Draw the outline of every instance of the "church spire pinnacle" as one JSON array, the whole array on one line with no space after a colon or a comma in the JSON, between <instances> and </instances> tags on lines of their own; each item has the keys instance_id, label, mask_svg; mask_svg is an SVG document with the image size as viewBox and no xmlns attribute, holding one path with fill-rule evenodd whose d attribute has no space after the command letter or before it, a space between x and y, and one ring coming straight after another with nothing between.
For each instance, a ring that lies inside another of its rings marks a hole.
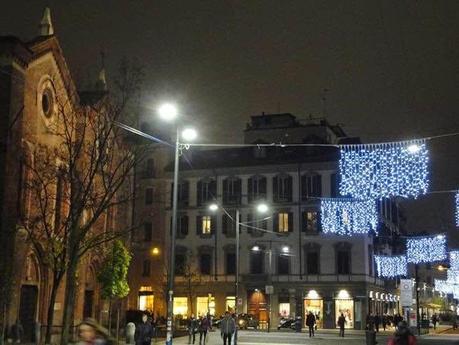
<instances>
[{"instance_id":1,"label":"church spire pinnacle","mask_svg":"<svg viewBox=\"0 0 459 345\"><path fill-rule=\"evenodd\" d=\"M44 10L43 16L40 23L39 28L39 35L42 36L50 36L54 34L53 23L52 25L50 10L47 6Z\"/></svg>"},{"instance_id":2,"label":"church spire pinnacle","mask_svg":"<svg viewBox=\"0 0 459 345\"><path fill-rule=\"evenodd\" d=\"M102 50L100 54L101 54L101 69L99 72L98 79L96 83L96 89L98 90L105 91L107 90L107 86L105 68L105 54L103 50Z\"/></svg>"}]
</instances>

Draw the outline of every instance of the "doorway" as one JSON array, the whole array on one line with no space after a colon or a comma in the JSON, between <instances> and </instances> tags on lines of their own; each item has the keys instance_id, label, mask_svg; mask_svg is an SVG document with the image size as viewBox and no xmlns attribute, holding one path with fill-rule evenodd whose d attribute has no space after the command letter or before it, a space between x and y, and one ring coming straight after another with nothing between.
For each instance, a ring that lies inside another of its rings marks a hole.
<instances>
[{"instance_id":1,"label":"doorway","mask_svg":"<svg viewBox=\"0 0 459 345\"><path fill-rule=\"evenodd\" d=\"M38 296L38 290L37 286L33 285L22 285L21 288L20 306L19 313L19 319L23 328L23 339L20 340L23 342L35 342L35 333L34 335L35 327L37 306Z\"/></svg>"},{"instance_id":2,"label":"doorway","mask_svg":"<svg viewBox=\"0 0 459 345\"><path fill-rule=\"evenodd\" d=\"M94 294L94 291L92 290L85 290L84 297L83 316L84 318L93 317Z\"/></svg>"}]
</instances>

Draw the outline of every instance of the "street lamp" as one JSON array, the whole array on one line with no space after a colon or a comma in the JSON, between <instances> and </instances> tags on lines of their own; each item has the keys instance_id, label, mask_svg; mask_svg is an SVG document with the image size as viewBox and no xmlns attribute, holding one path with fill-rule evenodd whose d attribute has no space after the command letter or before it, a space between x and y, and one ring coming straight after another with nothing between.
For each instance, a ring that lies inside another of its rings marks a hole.
<instances>
[{"instance_id":1,"label":"street lamp","mask_svg":"<svg viewBox=\"0 0 459 345\"><path fill-rule=\"evenodd\" d=\"M177 229L177 215L178 193L179 156L181 147L180 140L180 130L178 124L176 127L176 137L175 148L174 167L173 190L172 228L171 231L171 241L169 265L168 284L167 320L167 324L166 345L172 345L173 333L172 327L173 317L173 297L175 266L175 241ZM158 113L161 119L171 122L178 116L178 110L173 104L167 103L160 106ZM182 138L185 140L194 140L197 136L196 131L188 128L182 132Z\"/></svg>"},{"instance_id":2,"label":"street lamp","mask_svg":"<svg viewBox=\"0 0 459 345\"><path fill-rule=\"evenodd\" d=\"M234 345L237 345L237 339L238 331L237 333L238 317L238 298L239 276L239 258L240 236L239 231L241 223L243 226L244 224L239 222L240 213L239 209L236 209L235 220L235 224L236 256L236 265L235 288L235 313L236 321L235 319L236 326L234 338ZM266 213L269 208L266 204L258 204L256 208L258 212L262 213ZM219 209L219 205L215 203L208 206L210 210L214 212ZM223 212L230 218L232 218L230 214L222 207Z\"/></svg>"}]
</instances>

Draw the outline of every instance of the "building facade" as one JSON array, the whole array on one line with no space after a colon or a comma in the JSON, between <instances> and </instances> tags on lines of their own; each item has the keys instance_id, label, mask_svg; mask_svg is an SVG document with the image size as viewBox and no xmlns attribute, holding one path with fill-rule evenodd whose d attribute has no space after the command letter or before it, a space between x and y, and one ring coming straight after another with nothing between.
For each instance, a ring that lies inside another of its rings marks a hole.
<instances>
[{"instance_id":1,"label":"building facade","mask_svg":"<svg viewBox=\"0 0 459 345\"><path fill-rule=\"evenodd\" d=\"M291 114L262 115L253 117L244 134L246 144L283 143L287 146L259 146L201 151L193 149L185 152L180 164L179 198L176 252L174 314L186 317L192 313L196 315L210 314L218 316L238 305L238 311L254 315L261 328L276 327L280 318L301 316L305 322L305 316L310 310L319 318L318 327L334 328L339 314L345 313L348 328L363 329L367 313L396 313L398 306L396 293L376 277L373 256L380 248L373 234L349 237L325 234L321 231L319 206L321 197L336 197L338 193L337 173L339 153L337 147L303 146L288 146L289 143L322 144L352 143L359 139L348 138L339 126L332 126L322 119L311 119L304 123ZM170 163L156 178L156 186L149 186L162 196L157 202L165 204L164 212L158 212L163 219L166 251L170 243L172 172ZM386 233L395 234L399 233L397 204L388 200L380 203L380 211ZM240 215L240 282L237 301L235 290L236 257L235 230L236 209ZM268 204L269 214L258 214L256 207L260 202ZM219 204L219 210L213 212L208 208L211 203ZM391 250L389 241L384 248Z\"/></svg>"}]
</instances>

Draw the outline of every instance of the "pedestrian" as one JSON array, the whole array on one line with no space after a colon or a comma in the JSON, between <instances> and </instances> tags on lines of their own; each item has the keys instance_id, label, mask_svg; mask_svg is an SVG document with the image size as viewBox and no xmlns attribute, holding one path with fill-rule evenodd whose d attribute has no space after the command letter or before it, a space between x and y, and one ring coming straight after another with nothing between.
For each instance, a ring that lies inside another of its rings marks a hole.
<instances>
[{"instance_id":1,"label":"pedestrian","mask_svg":"<svg viewBox=\"0 0 459 345\"><path fill-rule=\"evenodd\" d=\"M315 316L316 320L315 329L316 330L318 329L318 325L320 318L320 312L318 312Z\"/></svg>"},{"instance_id":2,"label":"pedestrian","mask_svg":"<svg viewBox=\"0 0 459 345\"><path fill-rule=\"evenodd\" d=\"M381 321L381 319L379 315L377 313L374 317L374 321L376 332L379 333L379 328Z\"/></svg>"},{"instance_id":3,"label":"pedestrian","mask_svg":"<svg viewBox=\"0 0 459 345\"><path fill-rule=\"evenodd\" d=\"M416 339L409 329L407 324L405 321L401 321L397 326L397 330L392 338L390 338L387 344L388 345L416 345Z\"/></svg>"},{"instance_id":4,"label":"pedestrian","mask_svg":"<svg viewBox=\"0 0 459 345\"><path fill-rule=\"evenodd\" d=\"M114 340L109 336L109 332L105 328L100 325L93 319L87 317L78 327L78 333L79 339L78 345L111 345L115 344Z\"/></svg>"},{"instance_id":5,"label":"pedestrian","mask_svg":"<svg viewBox=\"0 0 459 345\"><path fill-rule=\"evenodd\" d=\"M382 326L384 331L386 331L386 327L388 323L388 319L387 315L383 315L382 318Z\"/></svg>"},{"instance_id":6,"label":"pedestrian","mask_svg":"<svg viewBox=\"0 0 459 345\"><path fill-rule=\"evenodd\" d=\"M138 345L151 345L151 341L154 335L154 332L153 325L149 322L147 314L143 314L142 317L142 322L137 325L136 328L134 337L135 339L135 344Z\"/></svg>"},{"instance_id":7,"label":"pedestrian","mask_svg":"<svg viewBox=\"0 0 459 345\"><path fill-rule=\"evenodd\" d=\"M338 319L337 323L339 327L340 331L339 330L339 335L340 337L344 337L344 330L346 322L345 316L342 312L340 316Z\"/></svg>"},{"instance_id":8,"label":"pedestrian","mask_svg":"<svg viewBox=\"0 0 459 345\"><path fill-rule=\"evenodd\" d=\"M438 321L438 318L436 314L435 313L432 317L432 321L434 330L436 330L436 325Z\"/></svg>"},{"instance_id":9,"label":"pedestrian","mask_svg":"<svg viewBox=\"0 0 459 345\"><path fill-rule=\"evenodd\" d=\"M195 337L197 330L198 326L198 322L194 315L195 314L191 314L190 318L188 322L188 329L189 337L188 344L195 344Z\"/></svg>"},{"instance_id":10,"label":"pedestrian","mask_svg":"<svg viewBox=\"0 0 459 345\"><path fill-rule=\"evenodd\" d=\"M199 329L200 337L199 339L200 345L204 345L206 341L206 338L208 330L210 329L209 320L207 317L201 317L199 323Z\"/></svg>"},{"instance_id":11,"label":"pedestrian","mask_svg":"<svg viewBox=\"0 0 459 345\"><path fill-rule=\"evenodd\" d=\"M309 337L313 337L314 335L314 327L316 323L316 319L313 313L310 311L306 318L306 325L308 326L309 330Z\"/></svg>"},{"instance_id":12,"label":"pedestrian","mask_svg":"<svg viewBox=\"0 0 459 345\"><path fill-rule=\"evenodd\" d=\"M373 315L369 314L367 314L366 321L366 329L371 331L374 330L374 319Z\"/></svg>"},{"instance_id":13,"label":"pedestrian","mask_svg":"<svg viewBox=\"0 0 459 345\"><path fill-rule=\"evenodd\" d=\"M398 314L394 316L394 326L397 331L398 327L398 326L401 321L403 321L403 319L399 313Z\"/></svg>"},{"instance_id":14,"label":"pedestrian","mask_svg":"<svg viewBox=\"0 0 459 345\"><path fill-rule=\"evenodd\" d=\"M220 325L221 336L223 340L223 345L231 345L231 341L232 337L236 330L236 324L234 318L230 315L229 311L226 311L224 317L221 322Z\"/></svg>"},{"instance_id":15,"label":"pedestrian","mask_svg":"<svg viewBox=\"0 0 459 345\"><path fill-rule=\"evenodd\" d=\"M20 320L18 318L16 322L12 327L12 332L14 339L16 343L21 343L21 342L23 338L24 330Z\"/></svg>"}]
</instances>

